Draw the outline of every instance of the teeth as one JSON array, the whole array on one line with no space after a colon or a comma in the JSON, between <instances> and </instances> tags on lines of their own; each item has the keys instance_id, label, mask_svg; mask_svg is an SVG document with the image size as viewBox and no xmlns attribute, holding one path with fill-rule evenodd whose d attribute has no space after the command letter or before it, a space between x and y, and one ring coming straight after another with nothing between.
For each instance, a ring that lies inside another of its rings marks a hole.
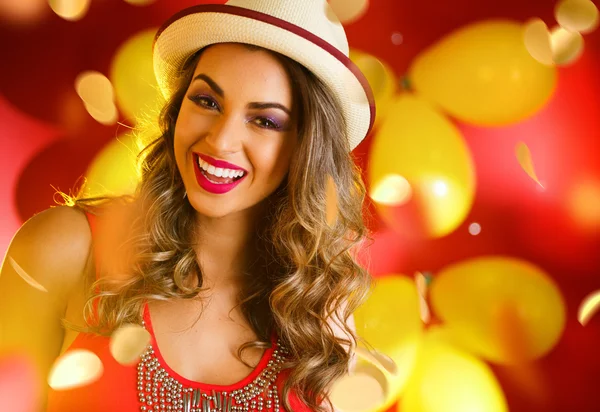
<instances>
[{"instance_id":1,"label":"teeth","mask_svg":"<svg viewBox=\"0 0 600 412\"><path fill-rule=\"evenodd\" d=\"M199 166L205 171L210 174L218 177L233 178L243 176L244 172L240 170L235 170L223 168L218 168L206 162L199 158L198 161Z\"/></svg>"}]
</instances>

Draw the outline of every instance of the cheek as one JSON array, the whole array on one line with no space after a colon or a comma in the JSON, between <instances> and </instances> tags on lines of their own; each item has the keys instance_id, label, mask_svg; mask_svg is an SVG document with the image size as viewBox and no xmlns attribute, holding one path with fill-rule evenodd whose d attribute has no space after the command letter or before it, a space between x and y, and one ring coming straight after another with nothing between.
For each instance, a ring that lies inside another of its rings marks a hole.
<instances>
[{"instance_id":1,"label":"cheek","mask_svg":"<svg viewBox=\"0 0 600 412\"><path fill-rule=\"evenodd\" d=\"M267 147L263 146L260 150L255 152L256 165L259 165L263 173L272 177L281 177L288 171L293 150L293 145L286 141L284 142L279 142L268 145Z\"/></svg>"},{"instance_id":2,"label":"cheek","mask_svg":"<svg viewBox=\"0 0 600 412\"><path fill-rule=\"evenodd\" d=\"M206 117L197 115L190 108L186 108L186 104L184 103L179 113L176 123L174 133L174 144L177 157L184 156L186 152L194 143L198 138L199 134L208 129L210 125Z\"/></svg>"}]
</instances>

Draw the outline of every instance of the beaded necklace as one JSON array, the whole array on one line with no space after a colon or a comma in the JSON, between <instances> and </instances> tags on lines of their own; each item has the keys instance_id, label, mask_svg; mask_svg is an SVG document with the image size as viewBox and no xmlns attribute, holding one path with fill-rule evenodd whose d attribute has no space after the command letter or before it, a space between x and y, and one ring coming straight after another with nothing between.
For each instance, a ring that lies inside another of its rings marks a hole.
<instances>
[{"instance_id":1,"label":"beaded necklace","mask_svg":"<svg viewBox=\"0 0 600 412\"><path fill-rule=\"evenodd\" d=\"M176 380L161 364L156 356L153 346L149 345L144 353L138 366L137 388L141 411L213 412L252 412L257 411L272 412L280 412L280 401L277 387L275 382L281 369L281 365L289 355L288 351L278 338L277 343L265 369L251 382L242 388L231 391L204 391L200 389L184 385ZM146 327L145 321L142 321L142 326Z\"/></svg>"}]
</instances>

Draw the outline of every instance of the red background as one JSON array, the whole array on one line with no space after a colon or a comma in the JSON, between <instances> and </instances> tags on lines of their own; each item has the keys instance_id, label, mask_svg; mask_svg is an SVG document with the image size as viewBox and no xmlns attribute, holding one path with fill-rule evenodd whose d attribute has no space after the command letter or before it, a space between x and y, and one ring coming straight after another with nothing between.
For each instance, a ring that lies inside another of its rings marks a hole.
<instances>
[{"instance_id":1,"label":"red background","mask_svg":"<svg viewBox=\"0 0 600 412\"><path fill-rule=\"evenodd\" d=\"M436 240L408 241L386 230L376 218L371 224L376 241L370 249L374 275L420 271L435 271L452 262L485 254L506 254L532 261L547 271L558 284L567 302L568 318L565 334L555 349L536 364L545 376L551 397L543 406L534 404L502 370L495 368L512 411L600 411L600 393L597 383L600 377L600 315L583 328L576 320L578 305L586 295L600 288L600 237L599 231L582 231L568 215L565 200L574 183L583 178L600 179L600 30L585 36L585 53L576 64L559 69L558 88L548 105L534 117L514 126L498 128L481 128L457 123L471 149L476 166L478 185L474 206L465 223L449 236ZM159 0L150 6L136 7L119 0L95 0L86 16L78 22L64 21L49 11L33 24L21 27L6 21L0 25L0 150L2 172L0 176L0 252L4 253L13 234L25 220L53 203L54 187L67 192L74 187L94 155L123 129L98 124L85 111L73 88L74 77L83 70L95 70L108 74L110 61L118 46L138 31L157 26L178 9L200 2L188 0ZM542 0L475 1L471 0L372 0L367 15L346 27L350 45L376 56L391 66L400 78L416 55L454 29L468 23L490 18L509 18L525 21L532 17L540 17L549 25L554 25L553 2ZM531 150L538 176L545 184L546 190L541 192L515 161L514 148L518 141L524 141ZM362 166L366 165L371 136L355 150ZM480 236L471 236L466 229L471 222L478 222L484 228ZM392 44L392 33L400 33L404 39L400 45Z\"/></svg>"}]
</instances>

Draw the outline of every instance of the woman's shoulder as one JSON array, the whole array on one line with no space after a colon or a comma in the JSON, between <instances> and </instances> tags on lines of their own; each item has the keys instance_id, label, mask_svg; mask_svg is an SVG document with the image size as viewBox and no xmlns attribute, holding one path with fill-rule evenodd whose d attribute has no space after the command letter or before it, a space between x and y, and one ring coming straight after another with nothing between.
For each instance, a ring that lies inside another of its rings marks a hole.
<instances>
[{"instance_id":1,"label":"woman's shoulder","mask_svg":"<svg viewBox=\"0 0 600 412\"><path fill-rule=\"evenodd\" d=\"M88 246L91 239L88 221L84 211L77 207L61 205L49 208L35 215L26 221L21 227L17 233L16 237L28 238L28 240L37 243L58 242L54 248L67 246L76 247L83 244ZM46 244L47 248L53 245Z\"/></svg>"},{"instance_id":2,"label":"woman's shoulder","mask_svg":"<svg viewBox=\"0 0 600 412\"><path fill-rule=\"evenodd\" d=\"M56 206L47 209L33 216L24 223L14 236L9 247L8 254L15 262L19 262L28 269L27 273L35 274L36 280L50 287L64 287L77 281L84 272L89 254L91 243L91 231L86 215L81 209L69 206Z\"/></svg>"}]
</instances>

